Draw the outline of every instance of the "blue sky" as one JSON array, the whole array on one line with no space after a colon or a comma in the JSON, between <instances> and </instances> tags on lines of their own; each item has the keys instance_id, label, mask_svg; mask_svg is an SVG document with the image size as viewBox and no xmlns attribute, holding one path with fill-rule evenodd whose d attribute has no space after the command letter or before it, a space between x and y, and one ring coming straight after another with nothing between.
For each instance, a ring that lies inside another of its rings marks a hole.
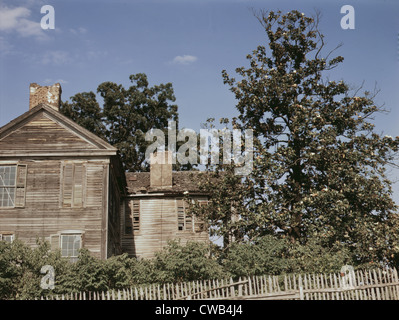
<instances>
[{"instance_id":1,"label":"blue sky","mask_svg":"<svg viewBox=\"0 0 399 320\"><path fill-rule=\"evenodd\" d=\"M169 82L173 84L178 105L181 125L198 131L207 118L231 117L236 115L234 97L222 80L221 72L224 68L232 76L236 67L248 66L245 56L266 40L264 31L250 9L281 10L285 12L295 9L312 16L317 8L323 14L320 27L330 49L342 43L336 54L345 57L344 63L329 75L331 79L345 81L356 86L363 84L365 90L373 90L376 85L381 90L375 101L390 110L389 115L380 115L376 117L377 132L399 137L399 89L398 85L399 49L399 1L393 0L270 1L240 0L156 0L137 1L107 0L0 0L0 127L28 110L29 84L35 82L44 86L60 81L63 91L62 97L65 101L78 92L95 91L100 83L109 80L129 87L129 75L142 72L147 74L151 85ZM343 5L352 5L355 10L355 30L343 30L340 23L342 16L340 10ZM42 30L39 23L44 15L40 11L43 5L52 5L55 10L55 30ZM399 204L399 188L396 183L394 198ZM396 169L390 177L395 180L399 175Z\"/></svg>"}]
</instances>

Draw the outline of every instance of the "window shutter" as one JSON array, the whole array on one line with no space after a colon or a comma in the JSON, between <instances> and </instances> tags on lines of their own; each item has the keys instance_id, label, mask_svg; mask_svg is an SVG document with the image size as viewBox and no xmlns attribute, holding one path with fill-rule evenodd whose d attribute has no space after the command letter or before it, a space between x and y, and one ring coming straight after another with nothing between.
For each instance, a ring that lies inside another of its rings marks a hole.
<instances>
[{"instance_id":1,"label":"window shutter","mask_svg":"<svg viewBox=\"0 0 399 320\"><path fill-rule=\"evenodd\" d=\"M71 207L72 201L72 196L73 176L73 164L69 163L65 163L63 167L63 183L62 206L65 207Z\"/></svg>"},{"instance_id":2,"label":"window shutter","mask_svg":"<svg viewBox=\"0 0 399 320\"><path fill-rule=\"evenodd\" d=\"M73 194L73 206L75 207L79 207L83 205L83 179L84 181L83 168L84 170L83 164L74 164Z\"/></svg>"},{"instance_id":3,"label":"window shutter","mask_svg":"<svg viewBox=\"0 0 399 320\"><path fill-rule=\"evenodd\" d=\"M62 207L80 207L84 206L85 202L85 193L86 183L86 168L85 164L81 163L64 163L62 171Z\"/></svg>"},{"instance_id":4,"label":"window shutter","mask_svg":"<svg viewBox=\"0 0 399 320\"><path fill-rule=\"evenodd\" d=\"M84 246L85 238L85 234L83 231L81 234L81 248L85 247Z\"/></svg>"},{"instance_id":5,"label":"window shutter","mask_svg":"<svg viewBox=\"0 0 399 320\"><path fill-rule=\"evenodd\" d=\"M60 238L59 234L53 234L55 235L50 235L50 242L51 248L52 250L56 250L60 249Z\"/></svg>"},{"instance_id":6,"label":"window shutter","mask_svg":"<svg viewBox=\"0 0 399 320\"><path fill-rule=\"evenodd\" d=\"M132 220L132 207L131 209L132 203L134 201L130 200L126 202L125 203L125 233L126 235L130 235L133 233Z\"/></svg>"},{"instance_id":7,"label":"window shutter","mask_svg":"<svg viewBox=\"0 0 399 320\"><path fill-rule=\"evenodd\" d=\"M183 200L178 199L177 201L176 199L177 207L177 215L178 229L179 231L183 231L184 230L185 222L185 213Z\"/></svg>"},{"instance_id":8,"label":"window shutter","mask_svg":"<svg viewBox=\"0 0 399 320\"><path fill-rule=\"evenodd\" d=\"M25 205L26 191L26 185L27 169L27 165L17 165L16 187L15 207L24 207Z\"/></svg>"},{"instance_id":9,"label":"window shutter","mask_svg":"<svg viewBox=\"0 0 399 320\"><path fill-rule=\"evenodd\" d=\"M136 231L140 230L140 200L133 200L133 209L132 207L133 215L133 230L137 230Z\"/></svg>"},{"instance_id":10,"label":"window shutter","mask_svg":"<svg viewBox=\"0 0 399 320\"><path fill-rule=\"evenodd\" d=\"M140 200L129 200L129 201L125 203L125 233L126 235L130 235L134 232L132 231L136 231L140 230Z\"/></svg>"}]
</instances>

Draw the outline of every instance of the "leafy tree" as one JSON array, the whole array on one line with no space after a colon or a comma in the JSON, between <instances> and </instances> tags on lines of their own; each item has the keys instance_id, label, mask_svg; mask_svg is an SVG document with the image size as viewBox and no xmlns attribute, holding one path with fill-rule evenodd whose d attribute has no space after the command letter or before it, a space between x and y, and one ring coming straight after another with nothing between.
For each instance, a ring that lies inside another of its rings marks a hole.
<instances>
[{"instance_id":1,"label":"leafy tree","mask_svg":"<svg viewBox=\"0 0 399 320\"><path fill-rule=\"evenodd\" d=\"M106 139L106 128L104 122L102 111L96 99L96 96L94 92L84 92L76 94L70 98L71 102L66 101L62 102L60 110L62 113L70 118L75 122L98 136L103 139Z\"/></svg>"},{"instance_id":2,"label":"leafy tree","mask_svg":"<svg viewBox=\"0 0 399 320\"><path fill-rule=\"evenodd\" d=\"M245 185L242 205L254 214L243 216L242 223L248 227L246 236L252 239L269 234L287 238L294 244L306 244L311 238L317 238L320 245L331 248L342 244L352 252L355 263L378 262L392 263L398 253L398 217L392 195L391 183L386 174L387 165L394 165L399 139L377 134L371 121L374 114L384 111L381 107L376 106L370 93L359 94L360 89L353 92L344 81L325 81L324 77L328 71L338 66L344 60L340 56L330 59L331 51L323 58L324 38L318 28L318 17L311 18L295 10L285 14L278 12L260 12L257 16L266 33L268 46L259 45L248 57L249 67L236 68L239 79L230 76L226 71L222 72L225 83L229 85L237 100L238 118L235 124L242 129L252 129L255 137L254 166L252 174L242 181ZM210 214L222 214L226 208L221 206ZM218 186L219 190L230 187L226 183ZM230 203L232 198L227 197L223 205Z\"/></svg>"},{"instance_id":3,"label":"leafy tree","mask_svg":"<svg viewBox=\"0 0 399 320\"><path fill-rule=\"evenodd\" d=\"M218 132L219 154L219 160L214 163L208 159L208 163L205 166L205 174L195 175L197 186L200 190L210 195L207 205L201 202L192 199L189 193L185 197L189 205L188 214L195 214L195 216L208 222L210 229L210 237L223 238L223 247L227 250L232 241L241 240L244 235L251 231L251 227L246 225L247 218L253 214L245 204L247 200L246 196L248 193L249 188L248 184L243 183L243 177L235 174L236 165L232 164L225 164L223 159L225 152L231 153L231 144L226 144L225 137L232 141L231 129L228 128L230 122L227 118L220 119L220 123L227 126L222 129L216 129L215 118L210 118L202 125L203 129ZM224 131L229 135L224 137ZM230 149L225 147L230 145ZM223 131L225 129L229 130Z\"/></svg>"},{"instance_id":4,"label":"leafy tree","mask_svg":"<svg viewBox=\"0 0 399 320\"><path fill-rule=\"evenodd\" d=\"M224 256L223 265L226 270L236 277L252 275L278 275L286 272L288 268L288 261L284 254L287 250L287 243L286 239L279 239L273 236L264 236L255 243L247 241L243 242L233 242L227 253Z\"/></svg>"},{"instance_id":5,"label":"leafy tree","mask_svg":"<svg viewBox=\"0 0 399 320\"><path fill-rule=\"evenodd\" d=\"M168 120L178 120L177 105L171 104L176 100L171 82L150 87L146 74L141 73L130 76L131 86L127 89L122 86L112 82L102 82L96 90L103 100L102 108L97 101L95 93L91 92L78 93L71 98L71 102L63 102L60 109L61 112L76 122L108 142L119 150L125 169L129 171L142 171L148 169L148 165L145 161L145 152L150 142L145 140L145 133L152 129L159 129L163 130L168 127Z\"/></svg>"},{"instance_id":6,"label":"leafy tree","mask_svg":"<svg viewBox=\"0 0 399 320\"><path fill-rule=\"evenodd\" d=\"M353 264L349 250L341 247L328 248L321 245L314 238L305 244L293 244L286 238L279 238L272 235L267 235L259 238L256 242L245 241L241 243L237 242L233 243L227 254L225 254L222 264L226 271L230 273L235 277L253 275L279 275L289 273L322 273L339 272L343 265L348 264Z\"/></svg>"},{"instance_id":7,"label":"leafy tree","mask_svg":"<svg viewBox=\"0 0 399 320\"><path fill-rule=\"evenodd\" d=\"M286 273L338 273L344 265L351 265L357 268L367 269L368 268L379 268L378 263L369 263L360 265L358 261L354 260L355 257L351 253L349 248L344 244L335 244L331 246L327 246L320 242L318 238L315 237L310 239L304 244L293 243L287 240L287 251L286 262L287 266ZM280 239L284 241L289 239Z\"/></svg>"}]
</instances>

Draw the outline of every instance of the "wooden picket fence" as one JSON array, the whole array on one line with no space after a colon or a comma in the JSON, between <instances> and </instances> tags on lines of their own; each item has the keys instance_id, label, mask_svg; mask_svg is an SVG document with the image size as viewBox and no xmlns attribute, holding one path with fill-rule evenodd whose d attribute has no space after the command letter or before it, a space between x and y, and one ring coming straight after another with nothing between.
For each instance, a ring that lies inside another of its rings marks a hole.
<instances>
[{"instance_id":1,"label":"wooden picket fence","mask_svg":"<svg viewBox=\"0 0 399 320\"><path fill-rule=\"evenodd\" d=\"M399 279L396 269L378 269L374 270L357 270L347 275L337 274L317 274L270 276L254 276L241 278L236 281L228 279L186 282L177 284L171 284L139 286L126 289L111 290L106 292L83 292L64 295L52 295L40 298L46 300L322 300L399 300Z\"/></svg>"}]
</instances>

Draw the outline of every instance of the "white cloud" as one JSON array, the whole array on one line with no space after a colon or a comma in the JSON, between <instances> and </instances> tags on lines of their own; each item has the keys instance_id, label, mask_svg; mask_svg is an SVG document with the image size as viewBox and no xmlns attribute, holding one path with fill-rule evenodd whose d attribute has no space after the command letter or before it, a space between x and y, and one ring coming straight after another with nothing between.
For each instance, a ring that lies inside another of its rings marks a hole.
<instances>
[{"instance_id":1,"label":"white cloud","mask_svg":"<svg viewBox=\"0 0 399 320\"><path fill-rule=\"evenodd\" d=\"M21 7L10 9L6 7L0 7L0 29L1 31L5 31L17 28L20 20L25 17L29 16L30 14L30 10L26 8Z\"/></svg>"},{"instance_id":2,"label":"white cloud","mask_svg":"<svg viewBox=\"0 0 399 320\"><path fill-rule=\"evenodd\" d=\"M68 81L61 79L53 80L49 78L48 78L44 80L44 83L47 84L56 84L54 83L67 84L68 82Z\"/></svg>"},{"instance_id":3,"label":"white cloud","mask_svg":"<svg viewBox=\"0 0 399 320\"><path fill-rule=\"evenodd\" d=\"M0 54L4 54L5 55L11 52L13 48L13 46L9 43L5 37L0 36Z\"/></svg>"},{"instance_id":4,"label":"white cloud","mask_svg":"<svg viewBox=\"0 0 399 320\"><path fill-rule=\"evenodd\" d=\"M73 28L69 29L70 32L75 35L82 34L86 34L88 30L87 29L83 27L78 27L80 28L75 28L77 29Z\"/></svg>"},{"instance_id":5,"label":"white cloud","mask_svg":"<svg viewBox=\"0 0 399 320\"><path fill-rule=\"evenodd\" d=\"M184 55L182 56L176 56L172 61L172 63L177 64L187 65L191 63L193 63L199 59L195 56L189 55Z\"/></svg>"},{"instance_id":6,"label":"white cloud","mask_svg":"<svg viewBox=\"0 0 399 320\"><path fill-rule=\"evenodd\" d=\"M56 50L52 51L47 51L44 55L41 60L41 63L45 65L51 64L56 65L66 64L72 62L73 60L69 53L66 51L59 50Z\"/></svg>"},{"instance_id":7,"label":"white cloud","mask_svg":"<svg viewBox=\"0 0 399 320\"><path fill-rule=\"evenodd\" d=\"M86 56L90 61L100 59L106 58L108 56L108 52L107 51L103 51L97 50L98 51L90 50L86 52Z\"/></svg>"},{"instance_id":8,"label":"white cloud","mask_svg":"<svg viewBox=\"0 0 399 320\"><path fill-rule=\"evenodd\" d=\"M42 40L48 38L41 27L40 22L29 20L28 18L32 12L30 10L24 7L9 8L5 6L0 6L0 31L6 32L8 33L15 32L21 36L26 37L32 36L38 39Z\"/></svg>"}]
</instances>

